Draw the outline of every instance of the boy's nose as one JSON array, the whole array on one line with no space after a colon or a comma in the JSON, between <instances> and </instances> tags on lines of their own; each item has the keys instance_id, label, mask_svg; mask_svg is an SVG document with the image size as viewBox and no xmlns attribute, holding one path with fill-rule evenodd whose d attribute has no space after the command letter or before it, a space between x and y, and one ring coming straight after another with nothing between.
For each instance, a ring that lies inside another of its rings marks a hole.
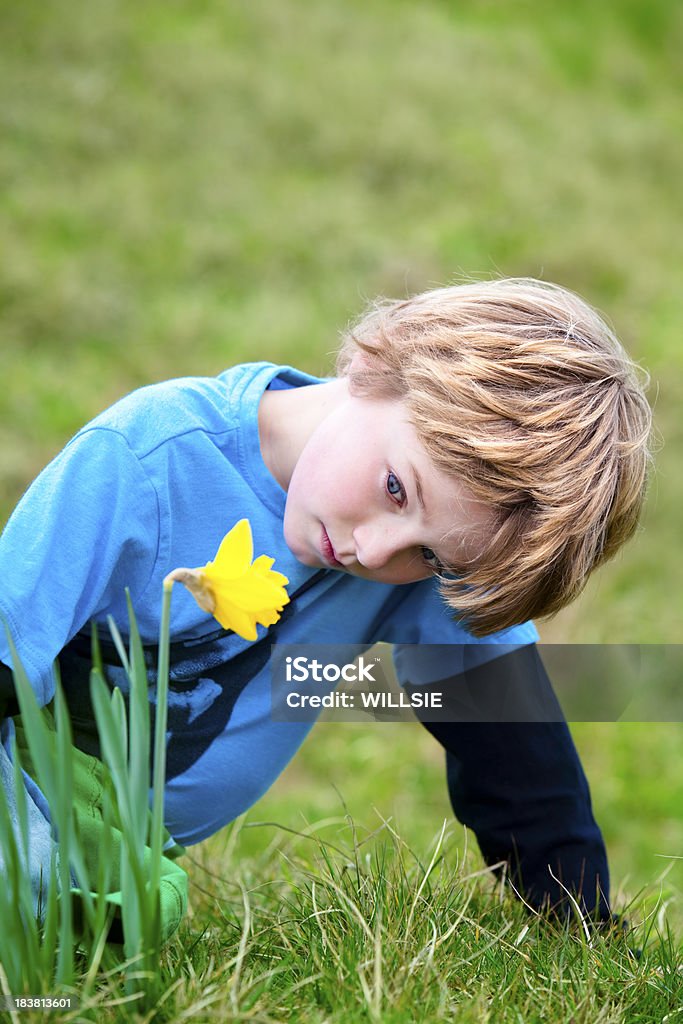
<instances>
[{"instance_id":1,"label":"boy's nose","mask_svg":"<svg viewBox=\"0 0 683 1024\"><path fill-rule=\"evenodd\" d=\"M368 570L377 570L386 566L405 545L405 540L396 528L384 529L379 526L361 526L352 531L356 550L357 561Z\"/></svg>"}]
</instances>

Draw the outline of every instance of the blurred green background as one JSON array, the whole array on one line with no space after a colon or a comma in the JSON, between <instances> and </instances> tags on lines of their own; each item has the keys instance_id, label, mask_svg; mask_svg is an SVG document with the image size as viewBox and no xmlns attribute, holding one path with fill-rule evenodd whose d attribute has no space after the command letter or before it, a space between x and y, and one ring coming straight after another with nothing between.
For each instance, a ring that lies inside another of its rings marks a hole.
<instances>
[{"instance_id":1,"label":"blurred green background","mask_svg":"<svg viewBox=\"0 0 683 1024\"><path fill-rule=\"evenodd\" d=\"M388 0L306 3L301 0L90 2L0 2L2 145L0 149L0 524L35 474L85 421L126 392L151 381L188 374L213 374L234 362L266 358L329 373L340 330L376 294L399 296L469 275L532 275L558 281L580 292L606 314L636 359L649 369L661 448L643 531L615 562L597 576L579 602L542 628L543 639L566 642L676 643L680 640L683 564L680 536L683 370L683 231L682 6L667 0L575 0L571 5L487 0ZM341 801L370 828L390 813L421 848L449 813L440 750L418 726L320 725L277 785L249 816L293 824L343 812ZM623 724L579 725L575 733L592 783L595 808L608 842L616 885L627 898L671 868L664 886L679 917L683 831L683 727L679 724ZM253 829L244 849L271 841L268 829Z\"/></svg>"}]
</instances>

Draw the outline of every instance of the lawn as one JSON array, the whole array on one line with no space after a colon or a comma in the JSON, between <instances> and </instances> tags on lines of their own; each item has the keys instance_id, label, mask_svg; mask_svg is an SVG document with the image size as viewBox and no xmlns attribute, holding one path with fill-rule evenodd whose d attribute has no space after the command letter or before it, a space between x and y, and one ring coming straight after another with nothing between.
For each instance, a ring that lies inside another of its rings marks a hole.
<instances>
[{"instance_id":1,"label":"lawn","mask_svg":"<svg viewBox=\"0 0 683 1024\"><path fill-rule=\"evenodd\" d=\"M578 0L570 6L488 0L305 4L300 0L120 2L8 4L0 3L3 144L0 150L0 524L35 474L87 419L134 387L169 377L214 374L236 361L267 359L329 374L339 333L375 294L401 295L470 275L532 275L563 282L602 309L650 376L660 448L643 530L618 559L600 572L574 606L540 628L545 642L676 644L681 640L683 557L680 534L683 373L683 234L682 7L665 0ZM465 879L482 868L474 841L451 818L441 751L419 725L320 725L267 796L237 825L191 851L192 913L163 965L173 990L159 1019L230 1014L244 1019L334 1021L436 1019L489 1020L675 1020L678 988L657 935L671 926L675 951L683 934L683 726L678 722L583 723L574 727L609 850L617 910L627 907L641 945L649 927L651 952L637 963L615 942L601 950L538 930L488 879ZM438 864L417 898L444 819L449 821ZM339 849L291 833L308 832Z\"/></svg>"}]
</instances>

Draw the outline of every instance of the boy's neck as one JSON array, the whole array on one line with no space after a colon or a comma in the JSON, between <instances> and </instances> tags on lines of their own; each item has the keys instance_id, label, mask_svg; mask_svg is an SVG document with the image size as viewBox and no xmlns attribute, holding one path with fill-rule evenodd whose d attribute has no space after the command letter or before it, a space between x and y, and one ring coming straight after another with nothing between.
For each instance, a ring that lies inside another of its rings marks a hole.
<instances>
[{"instance_id":1,"label":"boy's neck","mask_svg":"<svg viewBox=\"0 0 683 1024\"><path fill-rule=\"evenodd\" d=\"M295 465L309 438L323 420L343 401L348 397L348 384L346 378L336 378L324 383L279 390L266 390L261 399L258 412L258 426L261 452L265 465L281 487L287 492Z\"/></svg>"}]
</instances>

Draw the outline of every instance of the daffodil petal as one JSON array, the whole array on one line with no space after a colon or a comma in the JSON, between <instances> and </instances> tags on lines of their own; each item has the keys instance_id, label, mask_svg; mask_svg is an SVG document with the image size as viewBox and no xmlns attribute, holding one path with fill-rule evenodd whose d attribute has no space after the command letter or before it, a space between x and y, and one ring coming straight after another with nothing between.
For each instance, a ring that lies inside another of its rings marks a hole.
<instances>
[{"instance_id":1,"label":"daffodil petal","mask_svg":"<svg viewBox=\"0 0 683 1024\"><path fill-rule=\"evenodd\" d=\"M270 569L274 563L274 559L264 555L258 557L251 566L251 570L267 578L278 585L285 586L289 583L289 579L281 573Z\"/></svg>"},{"instance_id":2,"label":"daffodil petal","mask_svg":"<svg viewBox=\"0 0 683 1024\"><path fill-rule=\"evenodd\" d=\"M213 560L205 568L228 578L236 578L249 570L253 556L253 542L250 524L247 519L242 519L233 527L223 539Z\"/></svg>"},{"instance_id":3,"label":"daffodil petal","mask_svg":"<svg viewBox=\"0 0 683 1024\"><path fill-rule=\"evenodd\" d=\"M223 628L231 630L246 639L252 641L257 640L256 620L253 616L229 602L217 602L213 615Z\"/></svg>"},{"instance_id":4,"label":"daffodil petal","mask_svg":"<svg viewBox=\"0 0 683 1024\"><path fill-rule=\"evenodd\" d=\"M243 586L251 592L254 588L263 594L263 604L270 603L284 588L282 581L287 579L282 574L276 573L271 570L264 572L260 572L252 565L249 570L238 579L232 582L238 587Z\"/></svg>"},{"instance_id":5,"label":"daffodil petal","mask_svg":"<svg viewBox=\"0 0 683 1024\"><path fill-rule=\"evenodd\" d=\"M269 571L274 563L274 559L265 555L260 555L253 562L251 568L259 573L263 571Z\"/></svg>"},{"instance_id":6,"label":"daffodil petal","mask_svg":"<svg viewBox=\"0 0 683 1024\"><path fill-rule=\"evenodd\" d=\"M226 600L251 613L266 607L280 607L287 603L288 598L284 589L269 581L260 579L256 577L246 575L238 579L232 580L221 580L213 578L207 581L216 603Z\"/></svg>"},{"instance_id":7,"label":"daffodil petal","mask_svg":"<svg viewBox=\"0 0 683 1024\"><path fill-rule=\"evenodd\" d=\"M279 620L282 609L270 609L263 610L256 614L255 618L257 622L266 628L274 624Z\"/></svg>"}]
</instances>

